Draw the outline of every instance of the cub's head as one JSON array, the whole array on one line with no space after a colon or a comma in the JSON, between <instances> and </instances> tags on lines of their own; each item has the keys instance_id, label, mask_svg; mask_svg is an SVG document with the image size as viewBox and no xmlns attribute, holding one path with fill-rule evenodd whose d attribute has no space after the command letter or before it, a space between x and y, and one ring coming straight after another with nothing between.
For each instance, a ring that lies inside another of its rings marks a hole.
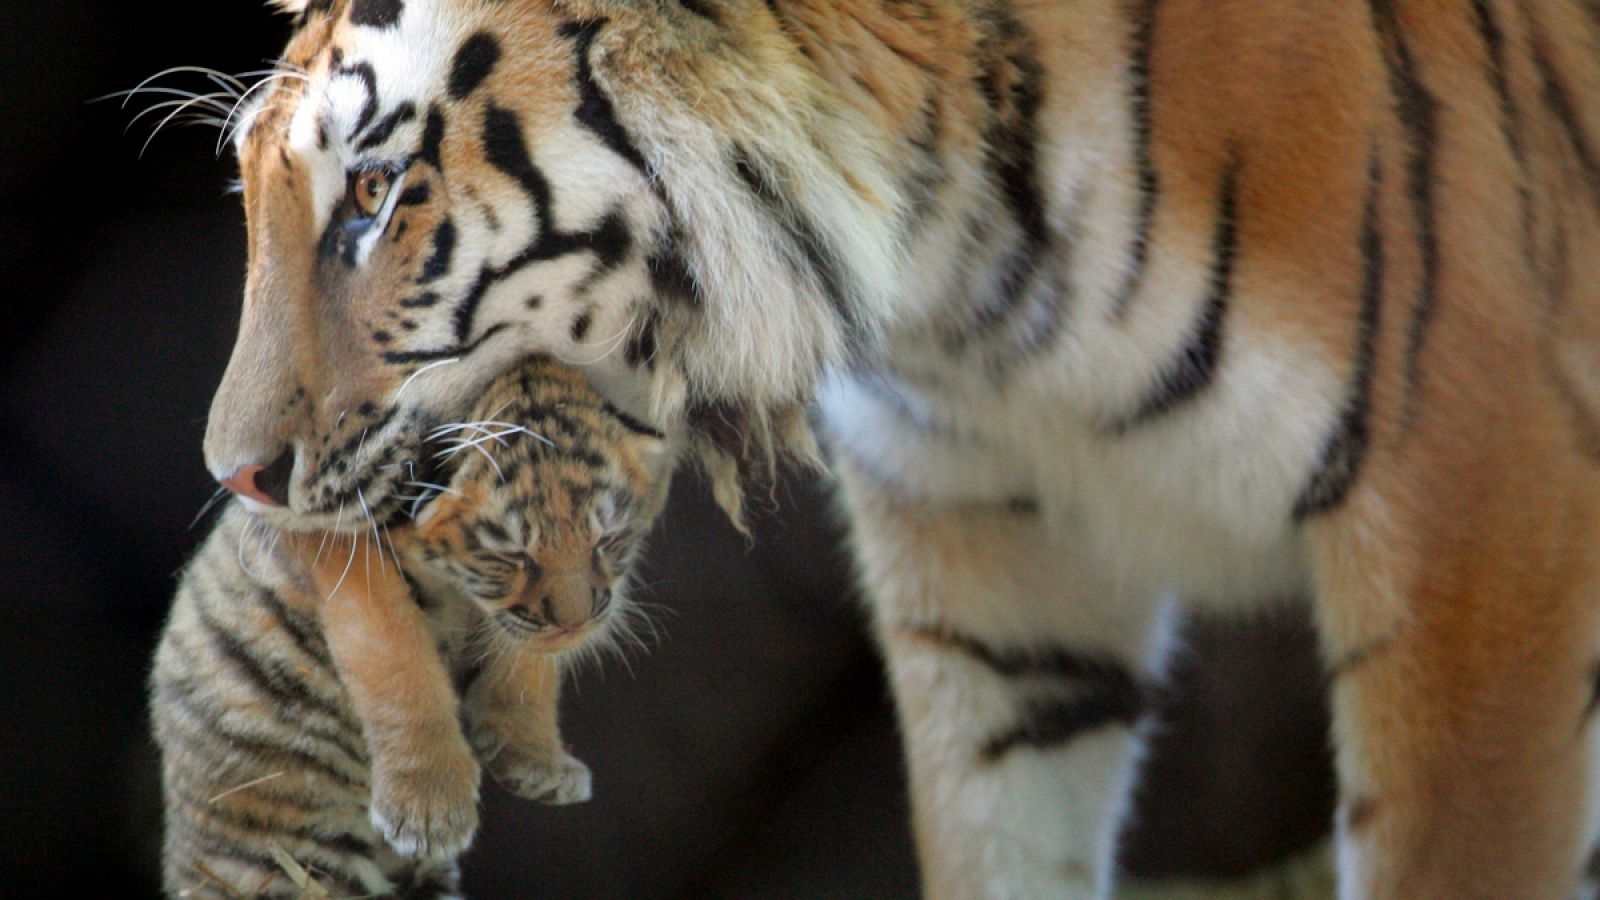
<instances>
[{"instance_id":1,"label":"cub's head","mask_svg":"<svg viewBox=\"0 0 1600 900\"><path fill-rule=\"evenodd\" d=\"M740 474L730 462L752 447L804 442L803 405L820 368L863 340L897 248L867 217L897 217L905 206L879 164L901 150L858 140L854 115L829 94L806 55L759 2L719 11L700 4L565 0L281 0L301 18L277 72L246 93L234 132L249 233L249 267L239 337L211 410L205 444L207 466L254 511L281 528L351 531L397 510L428 428L461 417L483 385L532 352L579 366L618 407L689 438L732 508Z\"/></svg>"},{"instance_id":2,"label":"cub's head","mask_svg":"<svg viewBox=\"0 0 1600 900\"><path fill-rule=\"evenodd\" d=\"M623 603L626 578L638 548L664 503L669 475L664 442L661 434L619 412L590 390L581 373L538 359L499 378L478 403L469 421L442 427L435 435L454 472L448 485L422 507L414 527L401 541L411 569L429 591L465 595L478 605L502 635L549 652L577 647Z\"/></svg>"}]
</instances>

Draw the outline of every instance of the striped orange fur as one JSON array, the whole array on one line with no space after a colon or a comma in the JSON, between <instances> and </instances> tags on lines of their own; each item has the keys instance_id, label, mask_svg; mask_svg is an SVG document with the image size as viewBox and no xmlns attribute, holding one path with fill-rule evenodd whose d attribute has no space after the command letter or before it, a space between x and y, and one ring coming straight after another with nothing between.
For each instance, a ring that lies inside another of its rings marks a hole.
<instances>
[{"instance_id":1,"label":"striped orange fur","mask_svg":"<svg viewBox=\"0 0 1600 900\"><path fill-rule=\"evenodd\" d=\"M212 409L205 452L218 479L279 466L251 510L290 531L356 529L337 512L359 498L382 520L404 505L395 460L413 457L431 422L459 416L482 386L534 351L580 366L618 410L663 425L670 445L700 460L729 510L781 450L811 456L805 406L815 400L904 728L924 889L931 897L1106 896L1148 715L1184 610L1309 597L1324 642L1346 812L1338 824L1345 897L1570 897L1600 825L1594 718L1600 633L1600 16L1587 0L504 0L325 0L279 4L300 14L286 72L244 105L237 141L252 250L240 337Z\"/></svg>"},{"instance_id":2,"label":"striped orange fur","mask_svg":"<svg viewBox=\"0 0 1600 900\"><path fill-rule=\"evenodd\" d=\"M184 573L151 675L151 712L162 753L167 817L164 876L168 892L185 896L448 896L458 889L457 857L474 836L480 765L510 792L553 804L588 800L591 775L561 744L556 715L561 669L575 653L591 652L616 625L630 559L661 505L666 483L650 470L659 440L614 417L576 372L538 359L505 375L483 395L471 420L441 433L454 473L414 524L356 535L274 532L233 503Z\"/></svg>"}]
</instances>

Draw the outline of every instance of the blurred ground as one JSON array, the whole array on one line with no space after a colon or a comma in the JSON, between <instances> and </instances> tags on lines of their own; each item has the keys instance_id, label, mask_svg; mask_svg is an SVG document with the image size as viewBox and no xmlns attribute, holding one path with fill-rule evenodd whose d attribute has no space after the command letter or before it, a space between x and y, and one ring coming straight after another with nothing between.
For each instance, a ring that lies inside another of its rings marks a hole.
<instances>
[{"instance_id":1,"label":"blurred ground","mask_svg":"<svg viewBox=\"0 0 1600 900\"><path fill-rule=\"evenodd\" d=\"M0 564L7 642L0 666L0 858L7 896L58 896L91 883L115 887L101 896L152 895L159 817L153 754L145 732L141 683L177 568L201 535L188 524L210 492L199 451L203 417L232 340L243 270L242 212L223 191L232 163L212 158L210 132L163 134L138 161L144 130L121 135L130 113L85 99L128 86L166 66L193 62L232 71L259 68L283 40L285 24L250 0L149 4L16 2L0 8L4 127L0 132L0 270L8 297L0 333ZM817 485L793 478L778 511L761 522L753 546L730 531L693 480L679 483L644 576L663 636L649 656L584 677L568 704L567 735L595 771L597 799L584 807L550 810L490 792L483 834L467 862L469 890L477 897L914 897L916 886L893 716ZM1174 707L1165 713L1123 863L1145 877L1240 876L1316 842L1332 814L1324 722L1310 640L1298 613L1258 622L1194 627L1178 666Z\"/></svg>"}]
</instances>

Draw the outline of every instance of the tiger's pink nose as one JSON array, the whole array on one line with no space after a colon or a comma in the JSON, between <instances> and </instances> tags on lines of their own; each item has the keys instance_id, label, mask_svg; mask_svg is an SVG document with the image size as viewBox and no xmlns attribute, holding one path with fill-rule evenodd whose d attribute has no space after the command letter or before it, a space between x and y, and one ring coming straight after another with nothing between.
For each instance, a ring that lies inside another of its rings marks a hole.
<instances>
[{"instance_id":1,"label":"tiger's pink nose","mask_svg":"<svg viewBox=\"0 0 1600 900\"><path fill-rule=\"evenodd\" d=\"M237 496L245 497L267 506L287 506L289 481L294 461L292 449L284 452L268 466L254 465L241 466L230 475L220 479L221 485Z\"/></svg>"}]
</instances>

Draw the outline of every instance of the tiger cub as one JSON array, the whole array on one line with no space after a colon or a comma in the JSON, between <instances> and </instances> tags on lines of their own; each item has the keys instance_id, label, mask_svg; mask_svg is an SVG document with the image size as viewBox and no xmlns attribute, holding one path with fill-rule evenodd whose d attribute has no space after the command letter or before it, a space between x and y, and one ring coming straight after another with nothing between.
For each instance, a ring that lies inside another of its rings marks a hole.
<instances>
[{"instance_id":1,"label":"tiger cub","mask_svg":"<svg viewBox=\"0 0 1600 900\"><path fill-rule=\"evenodd\" d=\"M184 896L453 896L459 885L458 857L476 832L479 765L515 794L552 803L579 802L590 797L589 769L562 748L555 715L562 663L613 629L630 564L665 499L668 477L664 438L605 404L576 370L536 359L495 381L477 405L472 422L452 428L449 484L423 486L414 522L392 525L385 536L272 532L233 502L184 572L158 649L150 682L153 729L162 753L166 820L164 879L167 892Z\"/></svg>"}]
</instances>

